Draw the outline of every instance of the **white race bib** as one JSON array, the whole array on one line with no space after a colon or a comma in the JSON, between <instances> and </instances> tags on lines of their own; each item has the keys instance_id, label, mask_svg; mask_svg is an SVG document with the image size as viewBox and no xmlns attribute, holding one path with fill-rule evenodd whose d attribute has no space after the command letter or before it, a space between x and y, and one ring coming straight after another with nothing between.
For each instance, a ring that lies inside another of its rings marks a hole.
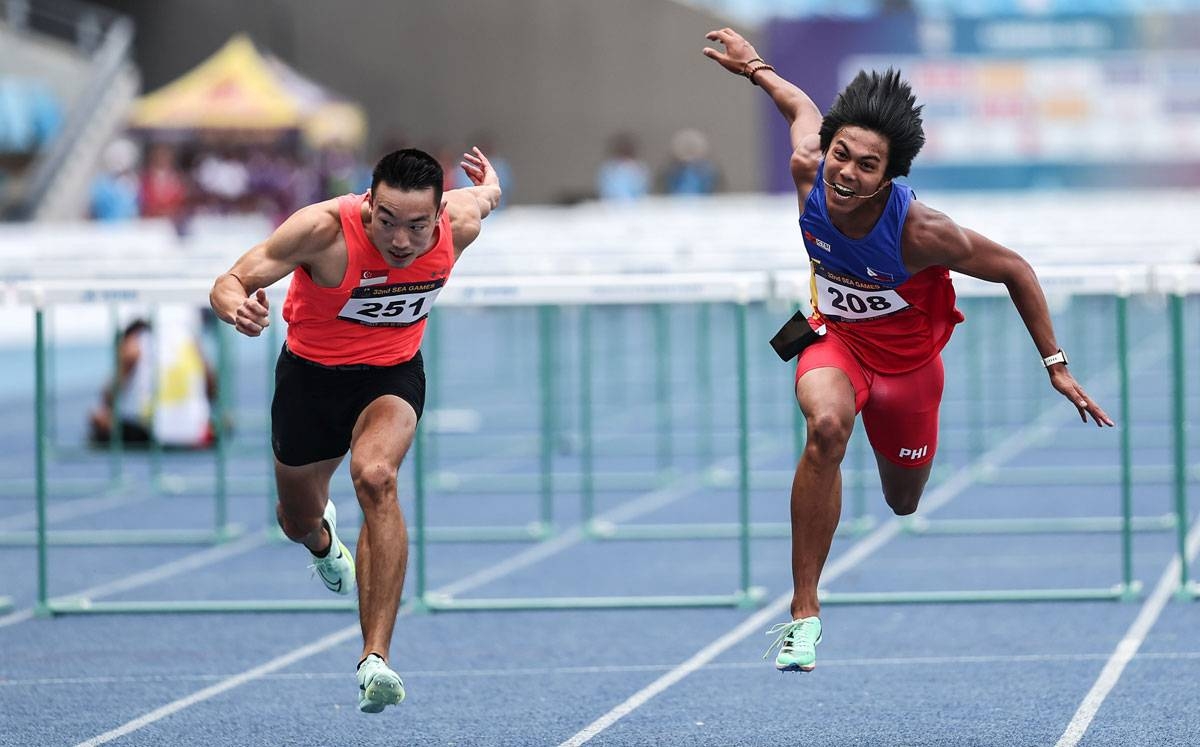
<instances>
[{"instance_id":1,"label":"white race bib","mask_svg":"<svg viewBox=\"0 0 1200 747\"><path fill-rule=\"evenodd\" d=\"M349 299L338 314L338 318L370 326L407 326L417 323L426 317L445 283L445 279L438 279L434 281L366 286L354 288Z\"/></svg>"},{"instance_id":2,"label":"white race bib","mask_svg":"<svg viewBox=\"0 0 1200 747\"><path fill-rule=\"evenodd\" d=\"M817 308L822 315L834 320L857 321L887 316L910 306L895 290L839 273L825 271L814 273Z\"/></svg>"}]
</instances>

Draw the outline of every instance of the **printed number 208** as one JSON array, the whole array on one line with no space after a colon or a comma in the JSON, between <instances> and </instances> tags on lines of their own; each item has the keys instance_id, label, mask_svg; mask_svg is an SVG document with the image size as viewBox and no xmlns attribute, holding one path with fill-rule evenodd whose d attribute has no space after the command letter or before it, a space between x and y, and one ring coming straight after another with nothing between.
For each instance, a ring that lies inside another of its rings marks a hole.
<instances>
[{"instance_id":1,"label":"printed number 208","mask_svg":"<svg viewBox=\"0 0 1200 747\"><path fill-rule=\"evenodd\" d=\"M871 295L864 298L853 293L844 293L833 287L828 288L834 299L832 305L838 309L855 313L864 313L869 309L875 311L883 311L891 308L891 304L887 297Z\"/></svg>"}]
</instances>

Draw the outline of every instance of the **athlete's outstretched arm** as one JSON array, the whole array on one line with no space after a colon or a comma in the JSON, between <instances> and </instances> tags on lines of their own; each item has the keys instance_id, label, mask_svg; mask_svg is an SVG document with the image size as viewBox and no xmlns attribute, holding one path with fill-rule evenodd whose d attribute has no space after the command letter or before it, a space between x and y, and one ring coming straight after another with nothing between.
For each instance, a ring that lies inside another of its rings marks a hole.
<instances>
[{"instance_id":1,"label":"athlete's outstretched arm","mask_svg":"<svg viewBox=\"0 0 1200 747\"><path fill-rule=\"evenodd\" d=\"M791 144L793 151L791 171L802 201L815 180L816 168L820 158L819 137L823 114L805 92L781 76L762 60L753 46L738 33L729 28L708 32L707 38L724 46L725 52L712 48L704 48L703 53L720 64L728 71L746 77L766 91L788 124Z\"/></svg>"},{"instance_id":2,"label":"athlete's outstretched arm","mask_svg":"<svg viewBox=\"0 0 1200 747\"><path fill-rule=\"evenodd\" d=\"M470 153L465 153L460 165L474 186L448 191L444 197L446 208L450 213L456 257L477 238L481 230L481 223L499 204L502 194L501 187L497 173L479 147L474 147Z\"/></svg>"},{"instance_id":3,"label":"athlete's outstretched arm","mask_svg":"<svg viewBox=\"0 0 1200 747\"><path fill-rule=\"evenodd\" d=\"M1028 330L1039 353L1043 358L1055 354L1059 349L1045 297L1034 271L1025 259L1015 252L972 230L963 228L945 215L915 200L911 205L902 235L902 249L904 261L911 273L935 265L941 265L958 272L990 282L1003 283ZM1056 363L1047 368L1052 386L1069 399L1078 410L1083 421L1090 415L1097 426L1114 425L1114 421L1084 391L1063 363Z\"/></svg>"},{"instance_id":4,"label":"athlete's outstretched arm","mask_svg":"<svg viewBox=\"0 0 1200 747\"><path fill-rule=\"evenodd\" d=\"M217 316L247 336L258 336L269 323L269 306L264 289L285 276L331 245L341 228L335 213L330 213L327 203L319 203L301 209L291 216L264 241L251 249L236 261L230 270L217 278L210 293L210 304Z\"/></svg>"},{"instance_id":5,"label":"athlete's outstretched arm","mask_svg":"<svg viewBox=\"0 0 1200 747\"><path fill-rule=\"evenodd\" d=\"M729 28L709 32L705 37L724 46L725 52L710 47L702 50L706 56L716 61L730 72L747 77L767 93L789 125L792 147L797 148L806 136L819 132L822 116L818 108L801 89L781 76L762 59L752 45L738 33Z\"/></svg>"}]
</instances>

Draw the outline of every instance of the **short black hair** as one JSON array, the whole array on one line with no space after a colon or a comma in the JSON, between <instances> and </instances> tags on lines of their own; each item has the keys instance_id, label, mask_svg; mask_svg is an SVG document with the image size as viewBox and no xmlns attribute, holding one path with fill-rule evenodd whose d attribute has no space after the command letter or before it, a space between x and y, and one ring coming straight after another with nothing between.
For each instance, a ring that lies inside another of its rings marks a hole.
<instances>
[{"instance_id":1,"label":"short black hair","mask_svg":"<svg viewBox=\"0 0 1200 747\"><path fill-rule=\"evenodd\" d=\"M917 105L910 85L900 77L900 72L889 68L885 73L860 71L851 83L845 87L823 119L819 134L821 151L827 152L835 134L843 127L856 126L879 133L889 141L889 154L884 176L888 178L907 175L913 161L925 142L921 113L923 106Z\"/></svg>"},{"instance_id":2,"label":"short black hair","mask_svg":"<svg viewBox=\"0 0 1200 747\"><path fill-rule=\"evenodd\" d=\"M440 206L443 192L444 175L442 167L436 158L421 150L413 148L406 148L394 151L382 157L375 165L372 176L371 188L373 193L380 183L406 191L418 191L428 188L433 188L435 208Z\"/></svg>"}]
</instances>

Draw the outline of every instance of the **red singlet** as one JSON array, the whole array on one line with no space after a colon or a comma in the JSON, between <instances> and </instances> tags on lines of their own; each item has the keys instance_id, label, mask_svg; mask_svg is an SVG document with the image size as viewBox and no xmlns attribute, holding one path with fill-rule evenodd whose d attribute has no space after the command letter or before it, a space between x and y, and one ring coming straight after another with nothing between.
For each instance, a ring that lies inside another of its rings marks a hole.
<instances>
[{"instance_id":1,"label":"red singlet","mask_svg":"<svg viewBox=\"0 0 1200 747\"><path fill-rule=\"evenodd\" d=\"M368 237L362 222L361 206L367 195L351 195L338 198L341 226L347 249L347 268L341 283L333 288L318 286L304 268L296 268L283 306L283 317L288 323L287 346L296 355L328 366L358 364L389 366L409 361L419 350L428 313L449 276L455 260L454 247L448 211L443 210L434 233L434 246L405 269L390 268Z\"/></svg>"}]
</instances>

